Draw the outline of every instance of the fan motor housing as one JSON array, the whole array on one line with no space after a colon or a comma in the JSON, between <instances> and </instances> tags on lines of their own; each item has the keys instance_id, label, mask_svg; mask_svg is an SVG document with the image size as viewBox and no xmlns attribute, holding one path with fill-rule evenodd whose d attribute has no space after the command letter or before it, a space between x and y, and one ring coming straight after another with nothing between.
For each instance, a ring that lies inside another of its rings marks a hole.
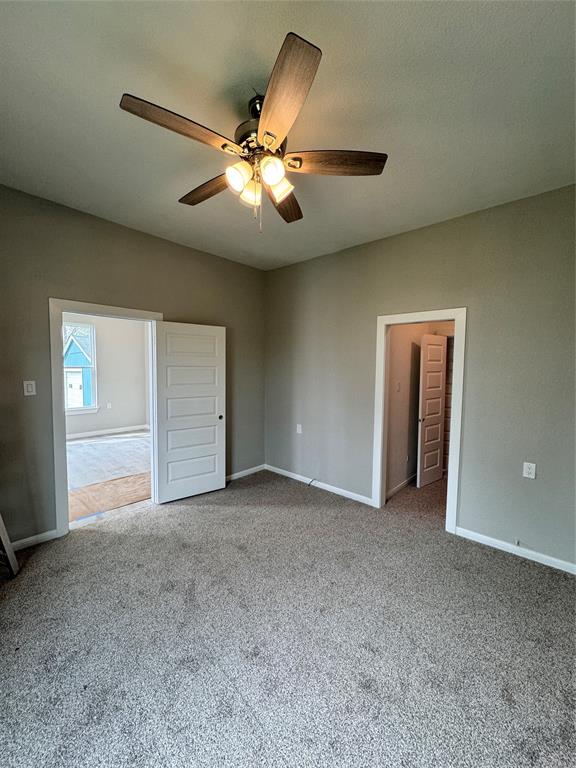
<instances>
[{"instance_id":1,"label":"fan motor housing","mask_svg":"<svg viewBox=\"0 0 576 768\"><path fill-rule=\"evenodd\" d=\"M248 108L251 118L243 122L236 128L234 136L235 142L244 148L252 151L262 148L257 137L260 117L264 100L264 95L257 94L249 100ZM282 156L285 154L287 142L286 138L277 152Z\"/></svg>"},{"instance_id":2,"label":"fan motor housing","mask_svg":"<svg viewBox=\"0 0 576 768\"><path fill-rule=\"evenodd\" d=\"M262 149L257 137L258 131L259 120L253 118L240 124L235 130L234 139L237 144L250 151ZM287 139L285 139L276 153L272 153L266 150L267 154L279 154L282 158L286 151L287 143Z\"/></svg>"},{"instance_id":3,"label":"fan motor housing","mask_svg":"<svg viewBox=\"0 0 576 768\"><path fill-rule=\"evenodd\" d=\"M255 148L258 144L257 138L259 119L252 118L240 124L235 130L234 139L236 143L242 146L247 143L249 148Z\"/></svg>"}]
</instances>

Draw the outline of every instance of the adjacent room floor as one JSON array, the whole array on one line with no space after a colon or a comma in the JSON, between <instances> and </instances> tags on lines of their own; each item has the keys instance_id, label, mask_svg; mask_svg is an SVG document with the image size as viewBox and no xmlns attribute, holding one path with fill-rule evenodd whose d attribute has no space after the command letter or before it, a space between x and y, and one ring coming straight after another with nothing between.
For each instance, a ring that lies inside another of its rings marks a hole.
<instances>
[{"instance_id":1,"label":"adjacent room floor","mask_svg":"<svg viewBox=\"0 0 576 768\"><path fill-rule=\"evenodd\" d=\"M106 511L139 501L150 498L151 483L150 470L150 432L136 432L127 434L107 435L81 439L67 438L67 456L69 499L69 517L71 521L99 512Z\"/></svg>"},{"instance_id":2,"label":"adjacent room floor","mask_svg":"<svg viewBox=\"0 0 576 768\"><path fill-rule=\"evenodd\" d=\"M100 766L232 767L374 766L504 768L569 766L574 747L572 668L575 582L569 575L446 534L443 529L443 484L401 491L384 510L376 510L306 485L264 472L232 483L226 490L158 507L146 501L22 554L27 561L19 578L0 586L4 606L0 661L3 765L96 768Z\"/></svg>"}]
</instances>

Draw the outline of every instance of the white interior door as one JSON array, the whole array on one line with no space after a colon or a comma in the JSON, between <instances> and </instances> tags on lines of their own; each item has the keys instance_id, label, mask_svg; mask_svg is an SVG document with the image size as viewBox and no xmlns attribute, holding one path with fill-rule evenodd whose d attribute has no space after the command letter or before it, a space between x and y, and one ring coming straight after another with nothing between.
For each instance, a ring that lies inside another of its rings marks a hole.
<instances>
[{"instance_id":1,"label":"white interior door","mask_svg":"<svg viewBox=\"0 0 576 768\"><path fill-rule=\"evenodd\" d=\"M152 472L153 500L158 504L218 489L225 488L225 398L226 392L225 369L225 328L171 322L153 321L152 411L154 423L152 433Z\"/></svg>"},{"instance_id":2,"label":"white interior door","mask_svg":"<svg viewBox=\"0 0 576 768\"><path fill-rule=\"evenodd\" d=\"M417 481L417 487L421 487L440 479L443 472L443 444L446 374L446 361L447 337L438 335L427 334L422 337L420 359L420 382Z\"/></svg>"}]
</instances>

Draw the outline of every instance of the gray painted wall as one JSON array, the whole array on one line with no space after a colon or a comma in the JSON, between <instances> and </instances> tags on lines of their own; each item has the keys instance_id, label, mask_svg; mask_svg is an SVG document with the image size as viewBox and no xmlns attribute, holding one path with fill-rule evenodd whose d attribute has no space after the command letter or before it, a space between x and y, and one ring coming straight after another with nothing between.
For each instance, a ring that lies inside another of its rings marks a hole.
<instances>
[{"instance_id":1,"label":"gray painted wall","mask_svg":"<svg viewBox=\"0 0 576 768\"><path fill-rule=\"evenodd\" d=\"M0 508L13 540L55 528L48 306L48 297L61 298L162 312L166 320L227 326L228 403L227 472L234 472L263 463L263 272L172 243L0 186L0 323L2 343L2 360L0 380ZM38 391L37 397L23 397L22 379L36 379ZM194 213L190 211L190 228L194 227Z\"/></svg>"},{"instance_id":2,"label":"gray painted wall","mask_svg":"<svg viewBox=\"0 0 576 768\"><path fill-rule=\"evenodd\" d=\"M574 187L566 188L272 272L265 273L159 239L0 186L0 305L3 352L0 381L0 507L14 540L55 526L48 319L49 296L161 311L167 320L227 325L228 333L228 472L236 471L263 463L263 330L266 326L266 462L368 496L371 488L376 315L457 306L468 306L461 483L458 525L566 560L574 560ZM520 477L522 460L538 462L538 479L531 482ZM36 379L39 391L36 398L23 398L21 380ZM296 421L304 425L303 435L296 436Z\"/></svg>"},{"instance_id":3,"label":"gray painted wall","mask_svg":"<svg viewBox=\"0 0 576 768\"><path fill-rule=\"evenodd\" d=\"M507 542L519 539L522 546L574 562L574 187L568 187L267 273L266 462L364 495L371 494L376 315L463 306L468 307L461 476L458 525ZM538 478L532 482L520 476L523 460L538 462ZM303 424L303 435L296 435L295 422Z\"/></svg>"}]
</instances>

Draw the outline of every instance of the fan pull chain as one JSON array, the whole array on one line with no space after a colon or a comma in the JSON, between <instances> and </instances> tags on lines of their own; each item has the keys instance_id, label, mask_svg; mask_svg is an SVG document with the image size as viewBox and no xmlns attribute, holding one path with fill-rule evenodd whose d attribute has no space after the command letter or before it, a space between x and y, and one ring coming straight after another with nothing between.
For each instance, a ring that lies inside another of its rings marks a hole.
<instances>
[{"instance_id":1,"label":"fan pull chain","mask_svg":"<svg viewBox=\"0 0 576 768\"><path fill-rule=\"evenodd\" d=\"M262 228L262 202L260 202L259 211L259 233L262 233L263 229Z\"/></svg>"}]
</instances>

